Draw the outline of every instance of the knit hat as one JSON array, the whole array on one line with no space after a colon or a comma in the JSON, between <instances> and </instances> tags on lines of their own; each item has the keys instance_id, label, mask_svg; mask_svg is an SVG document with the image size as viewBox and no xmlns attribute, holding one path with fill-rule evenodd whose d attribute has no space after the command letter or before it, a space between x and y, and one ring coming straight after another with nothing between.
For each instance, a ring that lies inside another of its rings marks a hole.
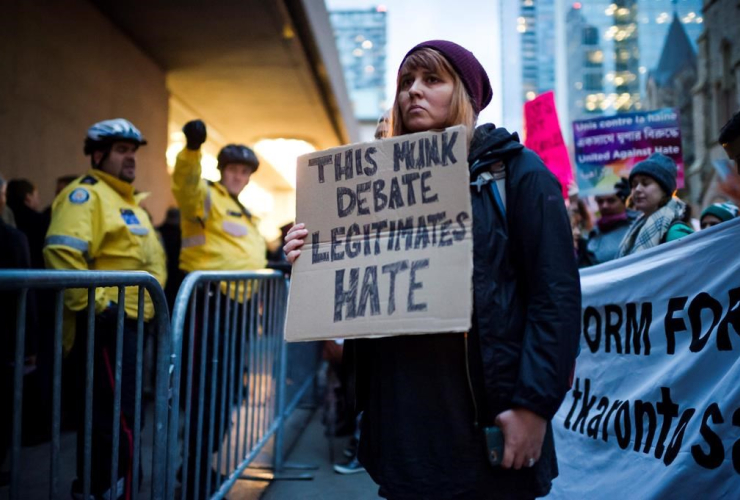
<instances>
[{"instance_id":1,"label":"knit hat","mask_svg":"<svg viewBox=\"0 0 740 500\"><path fill-rule=\"evenodd\" d=\"M630 185L634 177L639 174L646 175L654 179L669 196L673 194L677 186L677 167L675 162L671 158L660 153L653 153L650 157L636 164L631 171L629 177Z\"/></svg>"},{"instance_id":2,"label":"knit hat","mask_svg":"<svg viewBox=\"0 0 740 500\"><path fill-rule=\"evenodd\" d=\"M470 97L475 112L479 113L490 103L493 93L487 73L472 52L453 42L442 40L429 40L421 43L412 48L405 56L399 68L403 67L404 62L412 53L424 48L434 49L442 54L453 67L462 81Z\"/></svg>"},{"instance_id":3,"label":"knit hat","mask_svg":"<svg viewBox=\"0 0 740 500\"><path fill-rule=\"evenodd\" d=\"M618 198L624 203L630 195L631 191L630 184L627 178L622 177L619 181L615 183L614 188L615 193Z\"/></svg>"},{"instance_id":4,"label":"knit hat","mask_svg":"<svg viewBox=\"0 0 740 500\"><path fill-rule=\"evenodd\" d=\"M732 203L728 202L723 203L715 203L707 207L701 214L700 221L707 215L712 215L724 222L726 222L738 216L738 207Z\"/></svg>"}]
</instances>

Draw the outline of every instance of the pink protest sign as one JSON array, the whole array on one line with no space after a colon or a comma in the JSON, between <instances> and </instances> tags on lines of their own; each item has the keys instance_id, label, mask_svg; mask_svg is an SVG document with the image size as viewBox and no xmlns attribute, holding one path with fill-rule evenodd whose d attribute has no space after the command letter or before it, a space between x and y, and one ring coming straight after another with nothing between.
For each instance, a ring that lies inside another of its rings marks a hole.
<instances>
[{"instance_id":1,"label":"pink protest sign","mask_svg":"<svg viewBox=\"0 0 740 500\"><path fill-rule=\"evenodd\" d=\"M557 177L561 184L564 198L568 197L568 186L573 180L573 174L567 148L564 142L559 123L553 92L549 91L540 95L534 99L525 103L524 108L526 137L524 145L537 153L551 172Z\"/></svg>"}]
</instances>

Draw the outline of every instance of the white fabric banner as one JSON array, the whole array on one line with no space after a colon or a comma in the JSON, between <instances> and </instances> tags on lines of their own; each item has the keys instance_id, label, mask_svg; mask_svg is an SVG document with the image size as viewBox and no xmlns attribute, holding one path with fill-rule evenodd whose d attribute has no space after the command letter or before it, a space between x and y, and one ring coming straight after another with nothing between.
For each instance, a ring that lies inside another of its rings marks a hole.
<instances>
[{"instance_id":1,"label":"white fabric banner","mask_svg":"<svg viewBox=\"0 0 740 500\"><path fill-rule=\"evenodd\" d=\"M740 220L734 220L671 243L582 271L582 337L573 386L553 421L560 472L549 498L567 499L588 498L740 498L740 241Z\"/></svg>"}]
</instances>

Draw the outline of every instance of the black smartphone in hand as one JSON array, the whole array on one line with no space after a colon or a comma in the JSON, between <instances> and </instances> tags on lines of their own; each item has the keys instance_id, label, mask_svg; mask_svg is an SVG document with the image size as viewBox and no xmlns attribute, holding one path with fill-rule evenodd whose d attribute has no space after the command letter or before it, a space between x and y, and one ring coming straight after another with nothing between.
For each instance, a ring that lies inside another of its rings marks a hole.
<instances>
[{"instance_id":1,"label":"black smartphone in hand","mask_svg":"<svg viewBox=\"0 0 740 500\"><path fill-rule=\"evenodd\" d=\"M504 455L504 437L501 428L496 426L492 426L490 427L485 427L484 429L486 444L487 454L489 462L492 466L496 467L500 466Z\"/></svg>"}]
</instances>

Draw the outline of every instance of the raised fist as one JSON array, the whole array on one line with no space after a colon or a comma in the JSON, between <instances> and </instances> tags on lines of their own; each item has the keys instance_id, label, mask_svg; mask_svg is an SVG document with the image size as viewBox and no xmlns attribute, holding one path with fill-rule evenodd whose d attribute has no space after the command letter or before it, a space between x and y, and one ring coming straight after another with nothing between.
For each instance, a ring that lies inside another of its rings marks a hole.
<instances>
[{"instance_id":1,"label":"raised fist","mask_svg":"<svg viewBox=\"0 0 740 500\"><path fill-rule=\"evenodd\" d=\"M197 119L196 120L192 120L185 124L182 130L186 138L186 147L191 150L199 150L201 146L206 140L207 136L206 124L201 120Z\"/></svg>"}]
</instances>

